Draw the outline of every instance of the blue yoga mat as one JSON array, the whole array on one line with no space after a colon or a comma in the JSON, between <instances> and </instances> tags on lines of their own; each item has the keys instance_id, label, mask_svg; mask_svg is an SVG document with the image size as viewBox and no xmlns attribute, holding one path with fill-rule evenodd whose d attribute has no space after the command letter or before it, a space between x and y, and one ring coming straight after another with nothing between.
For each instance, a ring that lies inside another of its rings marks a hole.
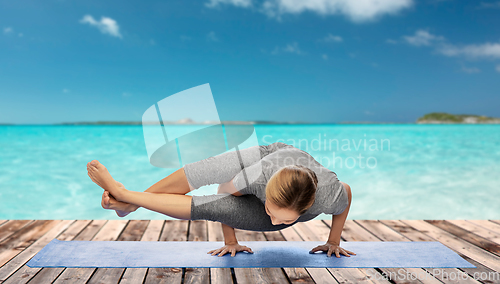
<instances>
[{"instance_id":1,"label":"blue yoga mat","mask_svg":"<svg viewBox=\"0 0 500 284\"><path fill-rule=\"evenodd\" d=\"M357 254L349 257L343 256L338 258L334 255L327 257L326 252L309 253L310 250L325 242L269 241L239 241L240 244L250 247L254 253L239 252L233 257L229 254L220 257L207 254L208 251L222 247L224 242L178 242L174 241L162 242L116 241L62 241L54 239L39 252L26 264L30 267L67 267L80 268L84 267L117 268L174 267L208 267L212 268L233 267L241 268L254 267L320 267L353 268L393 267L402 268L422 267L431 268L475 268L475 266L464 260L457 254L439 242L341 242L340 246Z\"/></svg>"}]
</instances>

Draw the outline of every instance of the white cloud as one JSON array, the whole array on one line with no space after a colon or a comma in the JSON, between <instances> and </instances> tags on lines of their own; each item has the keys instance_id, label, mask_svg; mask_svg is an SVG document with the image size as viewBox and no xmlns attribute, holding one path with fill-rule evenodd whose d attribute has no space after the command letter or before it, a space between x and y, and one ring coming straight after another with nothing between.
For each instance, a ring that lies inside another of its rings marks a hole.
<instances>
[{"instance_id":1,"label":"white cloud","mask_svg":"<svg viewBox=\"0 0 500 284\"><path fill-rule=\"evenodd\" d=\"M62 90L62 92L66 94L71 92L70 91L70 90L65 88L65 89Z\"/></svg>"},{"instance_id":2,"label":"white cloud","mask_svg":"<svg viewBox=\"0 0 500 284\"><path fill-rule=\"evenodd\" d=\"M14 29L11 27L6 27L4 28L3 29L3 33L6 35L14 34ZM23 33L17 33L18 37L22 37L24 36Z\"/></svg>"},{"instance_id":3,"label":"white cloud","mask_svg":"<svg viewBox=\"0 0 500 284\"><path fill-rule=\"evenodd\" d=\"M304 52L300 50L300 49L297 42L292 42L294 43L288 44L284 47L283 48L277 47L270 53L273 54L277 54L281 52L285 52L299 55L304 54Z\"/></svg>"},{"instance_id":4,"label":"white cloud","mask_svg":"<svg viewBox=\"0 0 500 284\"><path fill-rule=\"evenodd\" d=\"M334 15L338 14L346 16L355 22L361 22L373 20L381 16L388 14L396 14L405 9L410 8L413 4L413 0L266 0L262 1L254 1L259 3L258 10L266 14L270 17L274 17L280 19L283 14L298 14L310 11L322 15ZM221 4L227 4L246 8L254 6L252 0L211 0L205 5L209 7L215 7Z\"/></svg>"},{"instance_id":5,"label":"white cloud","mask_svg":"<svg viewBox=\"0 0 500 284\"><path fill-rule=\"evenodd\" d=\"M427 31L423 30L417 30L414 36L402 36L409 44L416 46L431 46L436 48L437 52L449 57L455 57L462 56L470 58L481 58L500 59L500 43L487 43L481 44L459 45L448 43L444 37L431 34Z\"/></svg>"},{"instance_id":6,"label":"white cloud","mask_svg":"<svg viewBox=\"0 0 500 284\"><path fill-rule=\"evenodd\" d=\"M299 47L297 43L298 42L295 42L291 44L287 44L283 51L290 53L298 54L298 55L302 54L302 52Z\"/></svg>"},{"instance_id":7,"label":"white cloud","mask_svg":"<svg viewBox=\"0 0 500 284\"><path fill-rule=\"evenodd\" d=\"M406 42L412 45L417 46L429 46L439 41L443 41L444 39L443 37L439 36L432 35L432 34L425 30L417 30L413 36L405 36L403 37Z\"/></svg>"},{"instance_id":8,"label":"white cloud","mask_svg":"<svg viewBox=\"0 0 500 284\"><path fill-rule=\"evenodd\" d=\"M111 18L107 17L101 17L101 21L97 21L90 15L85 15L80 21L80 23L87 24L88 24L97 28L104 34L108 34L112 36L122 38L122 36L119 30L119 26L115 20Z\"/></svg>"},{"instance_id":9,"label":"white cloud","mask_svg":"<svg viewBox=\"0 0 500 284\"><path fill-rule=\"evenodd\" d=\"M500 59L500 43L488 43L478 44L460 45L449 43L444 37L431 34L424 30L417 30L414 36L403 36L403 39L410 44L416 46L427 46L433 48L436 53L449 57L457 57L469 59L486 59L495 60ZM460 71L471 74L481 72L480 68L472 67L470 68L463 66Z\"/></svg>"},{"instance_id":10,"label":"white cloud","mask_svg":"<svg viewBox=\"0 0 500 284\"><path fill-rule=\"evenodd\" d=\"M130 97L133 95L131 93L125 92L123 94L122 92L122 97Z\"/></svg>"},{"instance_id":11,"label":"white cloud","mask_svg":"<svg viewBox=\"0 0 500 284\"><path fill-rule=\"evenodd\" d=\"M252 1L250 0L211 0L205 5L208 7L216 7L220 5L221 4L228 4L233 5L239 7L245 7L243 8L249 7L252 5Z\"/></svg>"},{"instance_id":12,"label":"white cloud","mask_svg":"<svg viewBox=\"0 0 500 284\"><path fill-rule=\"evenodd\" d=\"M324 60L328 60L329 58L327 54L322 54L322 59Z\"/></svg>"},{"instance_id":13,"label":"white cloud","mask_svg":"<svg viewBox=\"0 0 500 284\"><path fill-rule=\"evenodd\" d=\"M462 66L461 71L465 73L473 74L475 73L479 73L482 71L478 68L474 67L467 68L469 67Z\"/></svg>"},{"instance_id":14,"label":"white cloud","mask_svg":"<svg viewBox=\"0 0 500 284\"><path fill-rule=\"evenodd\" d=\"M9 34L13 33L13 28L11 27L6 27L3 29L3 33L5 34Z\"/></svg>"},{"instance_id":15,"label":"white cloud","mask_svg":"<svg viewBox=\"0 0 500 284\"><path fill-rule=\"evenodd\" d=\"M391 44L396 44L399 42L397 40L389 39L388 40L387 38L386 43Z\"/></svg>"},{"instance_id":16,"label":"white cloud","mask_svg":"<svg viewBox=\"0 0 500 284\"><path fill-rule=\"evenodd\" d=\"M484 8L489 9L491 8L496 9L494 8L499 9L500 7L500 1L496 1L498 2L481 2L480 6L477 8Z\"/></svg>"},{"instance_id":17,"label":"white cloud","mask_svg":"<svg viewBox=\"0 0 500 284\"><path fill-rule=\"evenodd\" d=\"M496 69L497 72L500 72L500 65L497 65L495 69Z\"/></svg>"},{"instance_id":18,"label":"white cloud","mask_svg":"<svg viewBox=\"0 0 500 284\"><path fill-rule=\"evenodd\" d=\"M190 36L181 35L180 38L182 41L188 41L192 39Z\"/></svg>"},{"instance_id":19,"label":"white cloud","mask_svg":"<svg viewBox=\"0 0 500 284\"><path fill-rule=\"evenodd\" d=\"M208 33L207 36L207 40L210 41L216 42L220 40L218 38L215 33L215 32L212 31Z\"/></svg>"},{"instance_id":20,"label":"white cloud","mask_svg":"<svg viewBox=\"0 0 500 284\"><path fill-rule=\"evenodd\" d=\"M343 38L342 37L330 34L328 34L324 39L323 37L323 41L328 42L342 42L343 40Z\"/></svg>"},{"instance_id":21,"label":"white cloud","mask_svg":"<svg viewBox=\"0 0 500 284\"><path fill-rule=\"evenodd\" d=\"M444 45L438 48L439 52L446 56L452 57L457 56L464 56L470 58L485 58L500 59L500 43L483 43L485 44L473 45L457 46L449 44Z\"/></svg>"},{"instance_id":22,"label":"white cloud","mask_svg":"<svg viewBox=\"0 0 500 284\"><path fill-rule=\"evenodd\" d=\"M209 2L205 4L207 7L211 7L210 8L219 6L221 4L230 4L238 7L242 7L246 8L252 6L252 0L210 0Z\"/></svg>"}]
</instances>

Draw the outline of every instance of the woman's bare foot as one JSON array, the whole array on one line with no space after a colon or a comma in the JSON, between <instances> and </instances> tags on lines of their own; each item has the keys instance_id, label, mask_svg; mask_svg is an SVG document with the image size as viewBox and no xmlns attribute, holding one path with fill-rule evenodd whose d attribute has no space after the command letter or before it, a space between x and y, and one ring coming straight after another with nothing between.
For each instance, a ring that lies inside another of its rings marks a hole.
<instances>
[{"instance_id":1,"label":"woman's bare foot","mask_svg":"<svg viewBox=\"0 0 500 284\"><path fill-rule=\"evenodd\" d=\"M118 201L112 196L110 195L108 191L104 191L102 198L101 204L104 209L108 209L115 210L117 215L120 217L124 217L138 209L138 206Z\"/></svg>"},{"instance_id":2,"label":"woman's bare foot","mask_svg":"<svg viewBox=\"0 0 500 284\"><path fill-rule=\"evenodd\" d=\"M135 205L123 202L118 201L111 195L110 195L108 191L104 191L102 197L102 199L101 204L104 209L108 209L115 210L116 214L120 217L124 217L131 213L132 212L136 211L139 207ZM125 189L124 185L120 182L116 181L117 186L122 188Z\"/></svg>"},{"instance_id":3,"label":"woman's bare foot","mask_svg":"<svg viewBox=\"0 0 500 284\"><path fill-rule=\"evenodd\" d=\"M106 167L96 160L94 160L87 164L88 174L91 180L115 197L118 201L120 194L126 190L124 187L119 187L116 181L112 177L106 168Z\"/></svg>"}]
</instances>

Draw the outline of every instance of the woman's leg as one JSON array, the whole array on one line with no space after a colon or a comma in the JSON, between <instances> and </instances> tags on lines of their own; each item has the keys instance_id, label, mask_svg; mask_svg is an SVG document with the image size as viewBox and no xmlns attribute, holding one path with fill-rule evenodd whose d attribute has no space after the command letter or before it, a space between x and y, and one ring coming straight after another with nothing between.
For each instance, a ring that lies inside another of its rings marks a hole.
<instances>
[{"instance_id":1,"label":"woman's leg","mask_svg":"<svg viewBox=\"0 0 500 284\"><path fill-rule=\"evenodd\" d=\"M192 197L188 195L156 193L140 192L130 191L122 188L120 191L114 191L114 195L117 200L135 205L141 207L179 219L191 220L191 201Z\"/></svg>"},{"instance_id":2,"label":"woman's leg","mask_svg":"<svg viewBox=\"0 0 500 284\"><path fill-rule=\"evenodd\" d=\"M189 186L182 169L178 170L171 175L161 180L144 192L136 192L127 190L122 184L114 180L104 166L95 159L87 165L89 177L97 184L112 195L109 198L117 202L112 209L116 210L120 217L119 209L135 210L139 207L143 207L147 209L161 213L175 218L184 219L190 219L191 201L191 196L184 195L189 191ZM169 189L174 193L160 193ZM126 213L125 210L121 210L121 213ZM106 191L103 195L103 200L106 193ZM134 208L130 208L131 204Z\"/></svg>"},{"instance_id":3,"label":"woman's leg","mask_svg":"<svg viewBox=\"0 0 500 284\"><path fill-rule=\"evenodd\" d=\"M256 195L248 195L234 196L230 194L212 194L214 195L192 196L191 215L191 220L208 220L222 223L232 228L255 231L277 231L293 225L294 223L287 225L283 224L279 225L273 225L270 218L267 214L263 203Z\"/></svg>"},{"instance_id":4,"label":"woman's leg","mask_svg":"<svg viewBox=\"0 0 500 284\"><path fill-rule=\"evenodd\" d=\"M180 194L184 195L192 190L188 182L183 168L181 168L159 181L147 189L145 192L156 193L161 193ZM86 165L89 172L89 177L97 184L105 190L102 196L101 204L103 208L108 209L115 210L119 217L124 217L130 213L135 211L140 207L136 205L123 202L117 200L96 180L90 175L91 163L101 164L96 160L94 160ZM120 182L116 181L114 182L120 187L125 187Z\"/></svg>"}]
</instances>

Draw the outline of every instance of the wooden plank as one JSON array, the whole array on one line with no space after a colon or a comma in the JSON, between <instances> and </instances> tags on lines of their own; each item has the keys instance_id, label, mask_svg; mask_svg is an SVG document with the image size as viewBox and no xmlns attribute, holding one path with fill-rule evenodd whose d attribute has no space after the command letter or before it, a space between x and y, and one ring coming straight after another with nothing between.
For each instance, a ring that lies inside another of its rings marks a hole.
<instances>
[{"instance_id":1,"label":"wooden plank","mask_svg":"<svg viewBox=\"0 0 500 284\"><path fill-rule=\"evenodd\" d=\"M120 284L128 284L143 283L144 280L147 273L148 268L127 268L124 273L120 281ZM164 224L164 220L151 220L148 225L143 235L142 236L140 241L158 241Z\"/></svg>"},{"instance_id":2,"label":"wooden plank","mask_svg":"<svg viewBox=\"0 0 500 284\"><path fill-rule=\"evenodd\" d=\"M465 220L472 223L483 227L484 228L497 234L500 234L500 224L495 223L488 220Z\"/></svg>"},{"instance_id":3,"label":"wooden plank","mask_svg":"<svg viewBox=\"0 0 500 284\"><path fill-rule=\"evenodd\" d=\"M53 283L86 283L90 279L92 275L96 270L95 268L66 268ZM113 241L117 239L129 221L125 220L109 220L97 233L92 240L95 241Z\"/></svg>"},{"instance_id":4,"label":"wooden plank","mask_svg":"<svg viewBox=\"0 0 500 284\"><path fill-rule=\"evenodd\" d=\"M226 284L233 283L232 274L233 273L231 268L210 268L210 283L217 283ZM223 242L224 240L221 223L211 221L207 221L207 227L208 241L214 242L221 241Z\"/></svg>"},{"instance_id":5,"label":"wooden plank","mask_svg":"<svg viewBox=\"0 0 500 284\"><path fill-rule=\"evenodd\" d=\"M181 283L182 279L183 269L181 268L149 268L144 282L146 284ZM189 223L188 220L166 220L160 237L160 241L187 241L187 235Z\"/></svg>"},{"instance_id":6,"label":"wooden plank","mask_svg":"<svg viewBox=\"0 0 500 284\"><path fill-rule=\"evenodd\" d=\"M189 220L166 220L165 223L164 228L160 237L160 241L187 241L187 237L189 224Z\"/></svg>"},{"instance_id":7,"label":"wooden plank","mask_svg":"<svg viewBox=\"0 0 500 284\"><path fill-rule=\"evenodd\" d=\"M65 231L56 238L62 240L74 240L84 232L87 230L94 230L94 234L98 232L95 229L95 225L96 221L84 220L79 220L74 223ZM31 283L50 283L56 279L64 270L66 268L43 268L32 278L30 280ZM104 225L105 221L101 222L101 226Z\"/></svg>"},{"instance_id":8,"label":"wooden plank","mask_svg":"<svg viewBox=\"0 0 500 284\"><path fill-rule=\"evenodd\" d=\"M149 222L148 220L130 220L118 238L117 241L140 241L141 238ZM125 271L125 268L98 268L91 277L87 283L91 284L104 283L118 283L121 277Z\"/></svg>"},{"instance_id":9,"label":"wooden plank","mask_svg":"<svg viewBox=\"0 0 500 284\"><path fill-rule=\"evenodd\" d=\"M93 241L115 241L119 237L121 233L128 223L128 221L126 220L109 220L101 229L95 236L92 240Z\"/></svg>"},{"instance_id":10,"label":"wooden plank","mask_svg":"<svg viewBox=\"0 0 500 284\"><path fill-rule=\"evenodd\" d=\"M63 235L63 241L66 236L70 236L70 232L75 231L76 233L82 230L84 226L91 221L84 221L64 220L58 224L43 236L40 238L28 248L19 254L0 269L0 282L8 278L4 283L13 283L18 284L25 283L28 281L42 269L40 268L29 268L26 264L29 260L52 240L57 237L60 239L61 235ZM8 275L9 271L16 271L13 275Z\"/></svg>"},{"instance_id":11,"label":"wooden plank","mask_svg":"<svg viewBox=\"0 0 500 284\"><path fill-rule=\"evenodd\" d=\"M424 269L431 275L432 275L444 283L458 283L457 280L460 279L460 283L467 283L472 284L481 283L478 281L473 279L473 274L467 275L467 273L459 269L449 268L437 268L433 269L428 268ZM412 241L436 241L436 240L420 232L405 224L398 220L381 220L381 222L390 228L409 239Z\"/></svg>"},{"instance_id":12,"label":"wooden plank","mask_svg":"<svg viewBox=\"0 0 500 284\"><path fill-rule=\"evenodd\" d=\"M184 279L183 283L210 283L209 268L191 268L187 267L189 268L185 268ZM190 226L189 230L188 241L208 241L207 230L207 225L206 220L195 220L190 222Z\"/></svg>"},{"instance_id":13,"label":"wooden plank","mask_svg":"<svg viewBox=\"0 0 500 284\"><path fill-rule=\"evenodd\" d=\"M500 256L500 244L491 241L485 238L464 229L451 223L444 220L425 220L425 221L446 231L460 238L469 242L490 252L499 256Z\"/></svg>"},{"instance_id":14,"label":"wooden plank","mask_svg":"<svg viewBox=\"0 0 500 284\"><path fill-rule=\"evenodd\" d=\"M45 234L54 227L62 221L60 220L37 220L17 231L2 242L0 244L0 267L7 263L11 259L38 240L39 238Z\"/></svg>"},{"instance_id":15,"label":"wooden plank","mask_svg":"<svg viewBox=\"0 0 500 284\"><path fill-rule=\"evenodd\" d=\"M109 221L105 220L93 220L87 227L78 234L77 235L73 240L80 241L89 241L94 239L94 238L102 229L107 223Z\"/></svg>"},{"instance_id":16,"label":"wooden plank","mask_svg":"<svg viewBox=\"0 0 500 284\"><path fill-rule=\"evenodd\" d=\"M140 241L153 241L157 242L159 239L165 221L163 220L151 220L148 225Z\"/></svg>"},{"instance_id":17,"label":"wooden plank","mask_svg":"<svg viewBox=\"0 0 500 284\"><path fill-rule=\"evenodd\" d=\"M314 283L313 279L310 276L305 268L299 267L295 268L283 267L283 269L288 278L291 283ZM270 231L268 232L263 232L268 242L269 241L286 241L286 240L280 231Z\"/></svg>"},{"instance_id":18,"label":"wooden plank","mask_svg":"<svg viewBox=\"0 0 500 284\"><path fill-rule=\"evenodd\" d=\"M299 241L301 240L306 241L322 241L321 236L317 235L306 225L312 221L306 222L299 222L294 225L293 228L297 234L299 236L300 240L295 240L290 237L290 231L282 230L284 237L289 241ZM327 268L304 268L309 274L315 283L338 283L334 277Z\"/></svg>"},{"instance_id":19,"label":"wooden plank","mask_svg":"<svg viewBox=\"0 0 500 284\"><path fill-rule=\"evenodd\" d=\"M0 227L8 221L10 220L0 220Z\"/></svg>"},{"instance_id":20,"label":"wooden plank","mask_svg":"<svg viewBox=\"0 0 500 284\"><path fill-rule=\"evenodd\" d=\"M497 233L472 222L470 222L466 220L445 220L448 222L463 229L497 244L500 244L500 233Z\"/></svg>"},{"instance_id":21,"label":"wooden plank","mask_svg":"<svg viewBox=\"0 0 500 284\"><path fill-rule=\"evenodd\" d=\"M13 234L20 229L29 224L33 222L33 220L10 220L1 225L0 230L0 242L4 241L6 238Z\"/></svg>"},{"instance_id":22,"label":"wooden plank","mask_svg":"<svg viewBox=\"0 0 500 284\"><path fill-rule=\"evenodd\" d=\"M243 284L250 283L248 284L261 283L288 283L286 276L281 268L234 268L235 277L238 284ZM235 233L238 241L266 241L265 235L261 232L243 230L239 229L235 229ZM248 253L246 252L237 252L240 253Z\"/></svg>"},{"instance_id":23,"label":"wooden plank","mask_svg":"<svg viewBox=\"0 0 500 284\"><path fill-rule=\"evenodd\" d=\"M368 270L369 269L347 268L327 268L328 270L339 283L378 283L385 284L391 283L382 276L378 271L374 269ZM312 220L306 223L305 224L314 235L318 236L316 240L324 240L325 244L329 236L331 224L331 220ZM344 226L341 237L345 237L345 231L350 229L348 227ZM334 254L332 257L336 257Z\"/></svg>"},{"instance_id":24,"label":"wooden plank","mask_svg":"<svg viewBox=\"0 0 500 284\"><path fill-rule=\"evenodd\" d=\"M85 228L89 226L89 224L93 221L89 220L78 220L74 222L68 227L68 228L56 237L58 240L62 240L67 241L74 240Z\"/></svg>"},{"instance_id":25,"label":"wooden plank","mask_svg":"<svg viewBox=\"0 0 500 284\"><path fill-rule=\"evenodd\" d=\"M474 245L429 223L422 220L400 220L404 223L440 242L456 252L467 256L475 260L485 266L496 271L500 271L500 257L497 256Z\"/></svg>"},{"instance_id":26,"label":"wooden plank","mask_svg":"<svg viewBox=\"0 0 500 284\"><path fill-rule=\"evenodd\" d=\"M344 226L341 237L346 241L379 241L379 239L374 236L374 235L367 231L352 220L346 220ZM321 220L329 227L331 227L332 221L330 220Z\"/></svg>"}]
</instances>

